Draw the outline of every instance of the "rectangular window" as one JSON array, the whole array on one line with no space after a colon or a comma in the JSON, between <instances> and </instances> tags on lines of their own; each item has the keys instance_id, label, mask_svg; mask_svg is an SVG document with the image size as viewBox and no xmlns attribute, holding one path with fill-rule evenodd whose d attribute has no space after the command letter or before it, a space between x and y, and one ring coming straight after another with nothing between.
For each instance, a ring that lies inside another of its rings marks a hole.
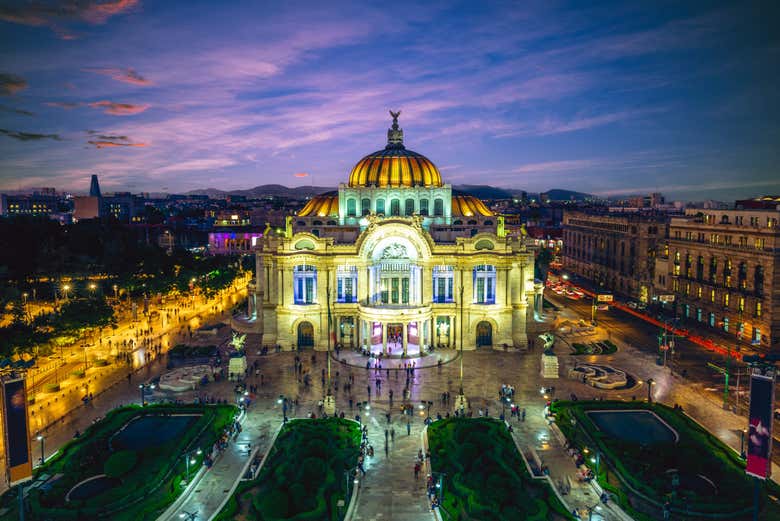
<instances>
[{"instance_id":1,"label":"rectangular window","mask_svg":"<svg viewBox=\"0 0 780 521\"><path fill-rule=\"evenodd\" d=\"M738 311L741 313L745 311L745 300L744 296L739 298Z\"/></svg>"},{"instance_id":2,"label":"rectangular window","mask_svg":"<svg viewBox=\"0 0 780 521\"><path fill-rule=\"evenodd\" d=\"M453 302L454 298L453 293L453 285L454 271L453 266L445 265L440 266L434 266L433 271L433 301L436 303L442 303Z\"/></svg>"},{"instance_id":3,"label":"rectangular window","mask_svg":"<svg viewBox=\"0 0 780 521\"><path fill-rule=\"evenodd\" d=\"M697 308L696 313L696 318L698 322L702 322L703 318L702 314L702 310L701 308Z\"/></svg>"},{"instance_id":4,"label":"rectangular window","mask_svg":"<svg viewBox=\"0 0 780 521\"><path fill-rule=\"evenodd\" d=\"M757 317L761 317L762 315L762 303L761 301L757 301L755 307L755 316Z\"/></svg>"},{"instance_id":5,"label":"rectangular window","mask_svg":"<svg viewBox=\"0 0 780 521\"><path fill-rule=\"evenodd\" d=\"M401 278L401 300L403 304L409 304L409 278Z\"/></svg>"},{"instance_id":6,"label":"rectangular window","mask_svg":"<svg viewBox=\"0 0 780 521\"><path fill-rule=\"evenodd\" d=\"M391 304L399 304L399 278L391 278Z\"/></svg>"},{"instance_id":7,"label":"rectangular window","mask_svg":"<svg viewBox=\"0 0 780 521\"><path fill-rule=\"evenodd\" d=\"M710 292L710 301L714 303L715 301L716 296L716 292L713 288Z\"/></svg>"}]
</instances>

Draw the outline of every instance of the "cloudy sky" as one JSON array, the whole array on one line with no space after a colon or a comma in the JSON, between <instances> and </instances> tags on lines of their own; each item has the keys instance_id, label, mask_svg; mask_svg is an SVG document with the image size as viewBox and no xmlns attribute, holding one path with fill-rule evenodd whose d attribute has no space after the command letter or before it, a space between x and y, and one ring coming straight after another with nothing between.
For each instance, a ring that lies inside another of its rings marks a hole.
<instances>
[{"instance_id":1,"label":"cloudy sky","mask_svg":"<svg viewBox=\"0 0 780 521\"><path fill-rule=\"evenodd\" d=\"M179 191L210 187L233 189L266 184L336 186L362 156L385 145L390 109L401 110L406 146L431 158L449 183L489 184L535 191L562 188L601 194L660 191L678 199L730 198L780 192L780 41L777 11L770 2L512 2L318 2L85 0L60 2L0 1L0 190L45 186L87 192L90 174L99 173L104 190Z\"/></svg>"}]
</instances>

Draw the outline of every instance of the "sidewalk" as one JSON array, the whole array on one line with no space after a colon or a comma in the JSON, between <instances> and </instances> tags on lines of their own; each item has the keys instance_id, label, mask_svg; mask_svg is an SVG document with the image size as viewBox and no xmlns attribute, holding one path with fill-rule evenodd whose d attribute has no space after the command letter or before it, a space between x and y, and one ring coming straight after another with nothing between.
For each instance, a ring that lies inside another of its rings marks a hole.
<instances>
[{"instance_id":1,"label":"sidewalk","mask_svg":"<svg viewBox=\"0 0 780 521\"><path fill-rule=\"evenodd\" d=\"M424 425L420 415L412 417L399 415L395 407L391 425L387 423L385 416L390 403L374 401L371 405L370 417L362 415L364 424L368 425L369 442L374 448L375 456L367 459L366 472L358 496L353 521L432 521L434 517L429 507L425 486L427 478L422 470L419 479L414 479L414 466L418 452L421 448L421 435ZM385 433L386 427L395 429L395 441L388 441L388 456L385 455ZM411 423L411 434L407 436L406 425L407 417Z\"/></svg>"},{"instance_id":2,"label":"sidewalk","mask_svg":"<svg viewBox=\"0 0 780 521\"><path fill-rule=\"evenodd\" d=\"M217 515L234 483L241 478L245 467L255 450L260 457L269 450L274 431L280 426L280 415L266 413L257 405L252 405L242 425L242 431L235 440L231 441L228 447L216 460L212 467L206 470L201 479L185 490L182 499L177 502L177 509L159 517L158 521L172 521L181 519L180 514L184 512L197 513L199 520L208 520Z\"/></svg>"}]
</instances>

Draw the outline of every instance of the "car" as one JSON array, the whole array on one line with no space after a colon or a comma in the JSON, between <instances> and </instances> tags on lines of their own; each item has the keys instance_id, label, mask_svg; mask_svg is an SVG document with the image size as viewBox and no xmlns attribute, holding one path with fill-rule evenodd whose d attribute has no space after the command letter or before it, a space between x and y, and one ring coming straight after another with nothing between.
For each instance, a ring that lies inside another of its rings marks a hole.
<instances>
[{"instance_id":1,"label":"car","mask_svg":"<svg viewBox=\"0 0 780 521\"><path fill-rule=\"evenodd\" d=\"M632 301L629 301L627 304L628 307L632 309L637 309L637 303Z\"/></svg>"}]
</instances>

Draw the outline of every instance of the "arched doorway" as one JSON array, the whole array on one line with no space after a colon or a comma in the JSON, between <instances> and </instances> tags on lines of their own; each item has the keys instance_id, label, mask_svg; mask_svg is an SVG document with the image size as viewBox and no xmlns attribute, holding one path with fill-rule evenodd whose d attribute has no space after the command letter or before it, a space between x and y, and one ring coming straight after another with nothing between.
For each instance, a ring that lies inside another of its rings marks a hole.
<instances>
[{"instance_id":1,"label":"arched doorway","mask_svg":"<svg viewBox=\"0 0 780 521\"><path fill-rule=\"evenodd\" d=\"M314 345L314 332L313 325L309 322L305 321L298 324L297 344L299 349L308 348L312 348Z\"/></svg>"},{"instance_id":2,"label":"arched doorway","mask_svg":"<svg viewBox=\"0 0 780 521\"><path fill-rule=\"evenodd\" d=\"M476 333L476 345L479 349L479 347L488 346L492 346L493 343L492 338L492 327L490 323L486 321L482 321L477 324Z\"/></svg>"}]
</instances>

